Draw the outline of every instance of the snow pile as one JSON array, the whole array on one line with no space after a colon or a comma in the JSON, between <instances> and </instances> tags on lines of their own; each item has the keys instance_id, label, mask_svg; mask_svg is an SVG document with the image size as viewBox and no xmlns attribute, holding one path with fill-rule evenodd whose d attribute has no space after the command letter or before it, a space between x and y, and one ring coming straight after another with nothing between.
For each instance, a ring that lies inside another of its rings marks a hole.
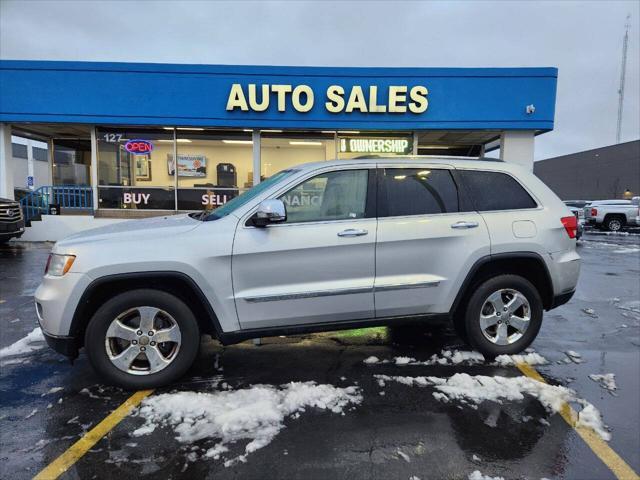
<instances>
[{"instance_id":1,"label":"snow pile","mask_svg":"<svg viewBox=\"0 0 640 480\"><path fill-rule=\"evenodd\" d=\"M216 459L227 450L226 444L247 440L244 454L225 462L225 467L239 461L246 462L246 455L268 445L284 427L284 421L287 416L298 416L308 408L317 408L341 414L347 406L360 404L363 400L358 388L353 386L341 388L326 384L319 385L314 382L292 382L278 388L268 385L261 385L239 390L229 390L212 393L190 392L182 392L162 394L145 399L137 414L145 419L145 424L133 432L134 437L152 433L158 425L174 427L179 442L189 443L204 439L214 439L220 441L204 455Z\"/></svg>"},{"instance_id":2,"label":"snow pile","mask_svg":"<svg viewBox=\"0 0 640 480\"><path fill-rule=\"evenodd\" d=\"M597 433L605 440L608 441L611 439L611 435L603 424L601 415L597 408L590 404L586 404L583 409L579 412L576 426L581 427L585 427L593 429Z\"/></svg>"},{"instance_id":3,"label":"snow pile","mask_svg":"<svg viewBox=\"0 0 640 480\"><path fill-rule=\"evenodd\" d=\"M518 363L526 363L533 366L536 365L543 365L548 363L545 357L542 356L535 352L531 352L523 355L518 354L514 355L501 355L495 358L495 363L502 366L507 366L514 365Z\"/></svg>"},{"instance_id":4,"label":"snow pile","mask_svg":"<svg viewBox=\"0 0 640 480\"><path fill-rule=\"evenodd\" d=\"M612 251L612 253L621 254L637 253L640 252L640 248L634 247L625 247L623 248L617 249Z\"/></svg>"},{"instance_id":5,"label":"snow pile","mask_svg":"<svg viewBox=\"0 0 640 480\"><path fill-rule=\"evenodd\" d=\"M440 355L434 354L427 360L423 361L419 361L411 357L394 357L393 361L387 360L380 360L378 357L370 356L362 362L369 365L393 363L398 366L403 366L407 365L412 366L449 365L471 365L485 363L485 358L481 353L474 351L448 350L442 350ZM495 365L508 366L518 363L527 363L531 365L539 365L548 363L544 357L534 352L530 352L522 355L501 355L496 358Z\"/></svg>"},{"instance_id":6,"label":"snow pile","mask_svg":"<svg viewBox=\"0 0 640 480\"><path fill-rule=\"evenodd\" d=\"M42 331L39 327L37 327L25 337L17 341L11 345L0 349L0 359L13 356L29 353L42 347L44 345L40 344L34 345L34 343L44 341L44 337Z\"/></svg>"},{"instance_id":7,"label":"snow pile","mask_svg":"<svg viewBox=\"0 0 640 480\"><path fill-rule=\"evenodd\" d=\"M483 475L479 470L475 470L475 471L468 475L468 480L505 480L504 477L492 477L488 475Z\"/></svg>"},{"instance_id":8,"label":"snow pile","mask_svg":"<svg viewBox=\"0 0 640 480\"><path fill-rule=\"evenodd\" d=\"M611 373L605 374L590 374L589 377L592 380L600 384L601 387L611 392L617 390L617 386L615 380L615 374Z\"/></svg>"},{"instance_id":9,"label":"snow pile","mask_svg":"<svg viewBox=\"0 0 640 480\"><path fill-rule=\"evenodd\" d=\"M579 403L583 408L579 415L578 424L591 427L605 440L610 440L610 435L603 422L599 411L587 401L578 397L574 391L565 387L546 384L528 377L474 376L464 373L458 373L448 378L420 376L416 377L400 376L374 375L379 381L387 382L392 381L411 386L433 386L437 391L432 394L437 401L447 402L456 400L464 404L475 406L487 400L499 403L503 401L518 401L523 400L525 394L535 397L548 411L556 413L560 412L565 403Z\"/></svg>"},{"instance_id":10,"label":"snow pile","mask_svg":"<svg viewBox=\"0 0 640 480\"><path fill-rule=\"evenodd\" d=\"M570 361L577 364L583 363L582 356L577 352L571 350L567 350L569 351L564 352L567 356L569 361Z\"/></svg>"}]
</instances>

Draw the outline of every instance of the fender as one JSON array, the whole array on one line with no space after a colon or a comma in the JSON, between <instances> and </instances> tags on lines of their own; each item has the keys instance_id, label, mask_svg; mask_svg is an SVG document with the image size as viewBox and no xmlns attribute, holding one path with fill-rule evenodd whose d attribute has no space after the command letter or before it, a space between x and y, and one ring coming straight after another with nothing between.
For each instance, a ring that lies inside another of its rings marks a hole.
<instances>
[{"instance_id":1,"label":"fender","mask_svg":"<svg viewBox=\"0 0 640 480\"><path fill-rule=\"evenodd\" d=\"M483 266L495 261L525 259L534 260L542 266L545 276L545 280L550 287L551 297L546 299L542 291L544 308L548 310L554 307L553 288L553 284L551 276L545 261L539 253L527 251L521 251L487 255L477 260L470 269L461 286L450 310L452 314L456 312L461 303L472 284L474 277Z\"/></svg>"},{"instance_id":2,"label":"fender","mask_svg":"<svg viewBox=\"0 0 640 480\"><path fill-rule=\"evenodd\" d=\"M186 284L204 309L207 319L206 330L214 334L219 338L223 333L218 319L208 299L194 280L185 273L174 271L143 271L109 275L101 277L91 282L82 295L74 313L70 328L70 335L74 337L80 336L89 320L88 315L92 308L91 300L101 287L107 284L123 282L131 283L144 281L144 286L152 288L168 280L177 280Z\"/></svg>"}]
</instances>

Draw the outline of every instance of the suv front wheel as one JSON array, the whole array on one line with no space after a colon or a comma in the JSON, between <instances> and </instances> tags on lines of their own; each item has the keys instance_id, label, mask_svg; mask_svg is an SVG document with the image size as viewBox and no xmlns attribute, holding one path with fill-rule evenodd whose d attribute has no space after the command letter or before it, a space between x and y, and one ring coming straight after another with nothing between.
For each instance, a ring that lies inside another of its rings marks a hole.
<instances>
[{"instance_id":1,"label":"suv front wheel","mask_svg":"<svg viewBox=\"0 0 640 480\"><path fill-rule=\"evenodd\" d=\"M143 389L166 385L179 378L189 369L196 357L199 349L200 334L197 322L191 310L182 300L164 291L145 289L140 289L116 295L101 306L92 317L85 334L85 348L90 361L95 370L109 382L130 389Z\"/></svg>"},{"instance_id":2,"label":"suv front wheel","mask_svg":"<svg viewBox=\"0 0 640 480\"><path fill-rule=\"evenodd\" d=\"M466 309L465 322L467 337L470 344L487 358L493 358L499 355L505 354L509 355L521 352L533 342L541 326L543 314L543 304L538 290L525 278L515 275L501 275L485 281L478 286L470 299Z\"/></svg>"}]
</instances>

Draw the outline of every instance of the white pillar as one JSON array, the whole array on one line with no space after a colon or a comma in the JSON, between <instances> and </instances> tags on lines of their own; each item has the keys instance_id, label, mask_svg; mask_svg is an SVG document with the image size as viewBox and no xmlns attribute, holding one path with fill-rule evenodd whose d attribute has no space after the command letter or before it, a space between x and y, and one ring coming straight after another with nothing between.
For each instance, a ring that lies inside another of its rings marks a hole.
<instances>
[{"instance_id":1,"label":"white pillar","mask_svg":"<svg viewBox=\"0 0 640 480\"><path fill-rule=\"evenodd\" d=\"M27 162L28 170L27 175L32 178L33 182L35 183L34 165L33 146L33 142L30 138L27 141ZM27 185L30 190L34 190L34 185Z\"/></svg>"},{"instance_id":2,"label":"white pillar","mask_svg":"<svg viewBox=\"0 0 640 480\"><path fill-rule=\"evenodd\" d=\"M92 192L93 209L94 211L99 208L98 199L98 165L97 142L96 129L94 125L90 130L91 146L91 159L90 172Z\"/></svg>"},{"instance_id":3,"label":"white pillar","mask_svg":"<svg viewBox=\"0 0 640 480\"><path fill-rule=\"evenodd\" d=\"M253 153L253 186L254 186L260 183L261 173L261 140L260 131L254 129L252 132L252 137L253 145L252 143Z\"/></svg>"},{"instance_id":4,"label":"white pillar","mask_svg":"<svg viewBox=\"0 0 640 480\"><path fill-rule=\"evenodd\" d=\"M413 134L413 138L412 155L418 155L418 149L419 135L417 131L414 131Z\"/></svg>"},{"instance_id":5,"label":"white pillar","mask_svg":"<svg viewBox=\"0 0 640 480\"><path fill-rule=\"evenodd\" d=\"M14 197L13 173L10 171L11 167L12 152L11 131L11 124L0 123L0 197L13 199Z\"/></svg>"},{"instance_id":6,"label":"white pillar","mask_svg":"<svg viewBox=\"0 0 640 480\"><path fill-rule=\"evenodd\" d=\"M500 139L500 159L506 162L518 164L526 168L533 172L534 150L534 143L535 135L534 131L502 131Z\"/></svg>"}]
</instances>

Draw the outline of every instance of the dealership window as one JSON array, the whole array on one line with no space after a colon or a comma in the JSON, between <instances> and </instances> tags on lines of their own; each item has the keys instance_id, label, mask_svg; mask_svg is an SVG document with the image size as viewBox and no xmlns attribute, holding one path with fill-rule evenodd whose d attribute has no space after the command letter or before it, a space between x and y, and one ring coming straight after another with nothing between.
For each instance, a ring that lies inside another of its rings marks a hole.
<instances>
[{"instance_id":1,"label":"dealership window","mask_svg":"<svg viewBox=\"0 0 640 480\"><path fill-rule=\"evenodd\" d=\"M189 210L214 209L246 190L252 187L253 171L251 132L215 130L196 128L177 128L176 133L177 142L178 192L178 210ZM172 179L175 171L175 162L173 162L173 152L167 155L168 174Z\"/></svg>"},{"instance_id":2,"label":"dealership window","mask_svg":"<svg viewBox=\"0 0 640 480\"><path fill-rule=\"evenodd\" d=\"M398 169L392 168L383 170L381 175L378 192L378 217L449 213L458 211L458 195L456 186L449 171L442 169Z\"/></svg>"},{"instance_id":3,"label":"dealership window","mask_svg":"<svg viewBox=\"0 0 640 480\"><path fill-rule=\"evenodd\" d=\"M464 170L460 170L459 174L463 182L466 189L471 197L473 203L477 211L490 211L535 208L537 204L520 184L511 176L503 173L482 171Z\"/></svg>"},{"instance_id":4,"label":"dealership window","mask_svg":"<svg viewBox=\"0 0 640 480\"><path fill-rule=\"evenodd\" d=\"M53 185L90 185L91 144L89 139L53 139Z\"/></svg>"},{"instance_id":5,"label":"dealership window","mask_svg":"<svg viewBox=\"0 0 640 480\"><path fill-rule=\"evenodd\" d=\"M332 160L336 158L334 132L285 132L269 130L262 130L261 135L261 179L266 178L282 170L304 163Z\"/></svg>"},{"instance_id":6,"label":"dealership window","mask_svg":"<svg viewBox=\"0 0 640 480\"><path fill-rule=\"evenodd\" d=\"M318 175L301 183L280 197L285 205L287 213L286 223L293 223L365 218L365 213L367 196L368 170L343 170L345 171L329 172Z\"/></svg>"},{"instance_id":7,"label":"dealership window","mask_svg":"<svg viewBox=\"0 0 640 480\"><path fill-rule=\"evenodd\" d=\"M149 209L175 210L175 198L173 181L167 173L167 156L173 152L173 130L121 127L123 128L97 128L98 162L98 196L99 208Z\"/></svg>"}]
</instances>

